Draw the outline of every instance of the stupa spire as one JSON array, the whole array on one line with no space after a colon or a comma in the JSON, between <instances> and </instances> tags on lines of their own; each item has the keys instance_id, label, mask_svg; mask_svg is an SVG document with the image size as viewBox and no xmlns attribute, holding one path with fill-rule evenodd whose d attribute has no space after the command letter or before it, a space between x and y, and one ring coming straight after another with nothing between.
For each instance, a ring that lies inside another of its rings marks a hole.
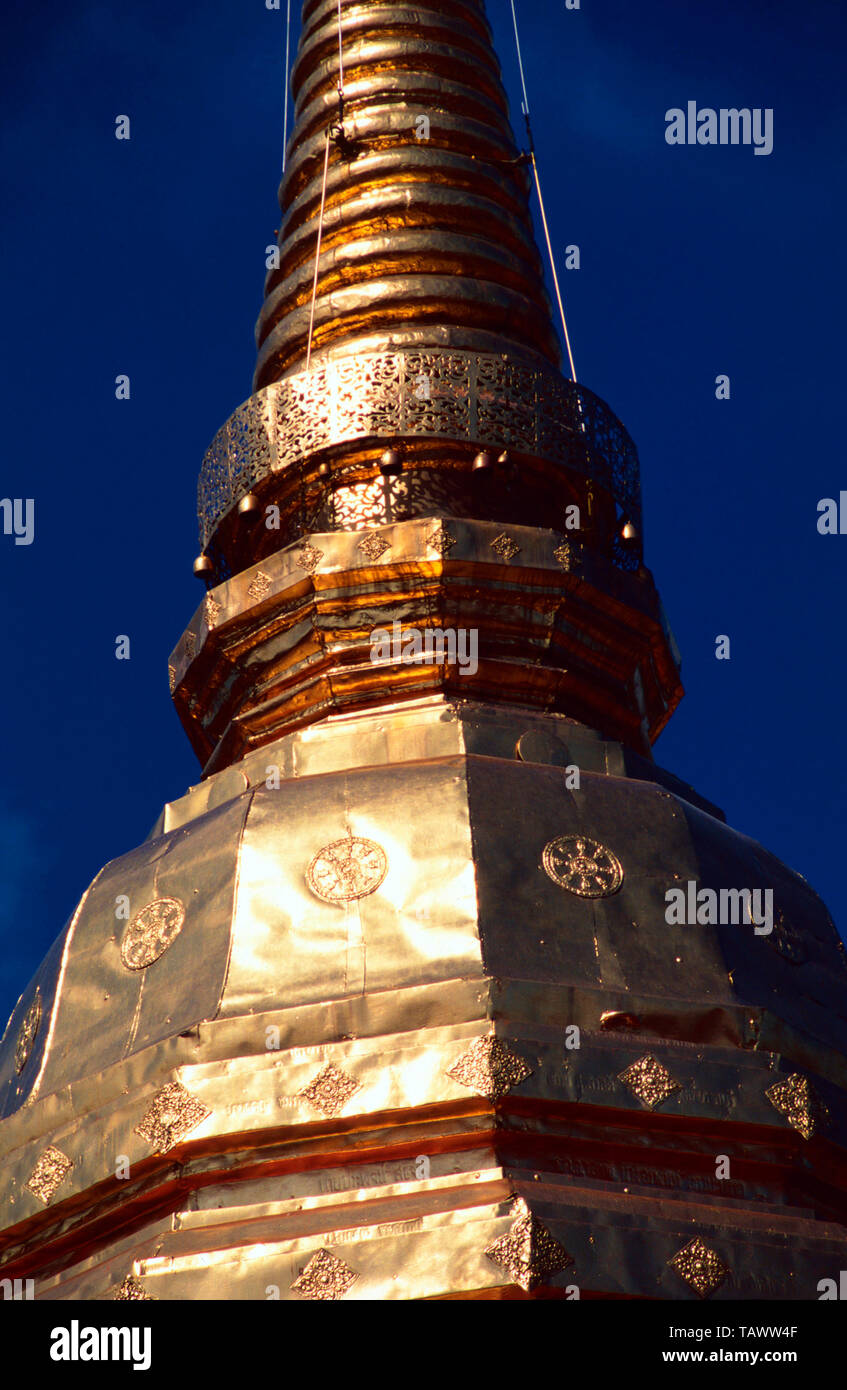
<instances>
[{"instance_id":1,"label":"stupa spire","mask_svg":"<svg viewBox=\"0 0 847 1390\"><path fill-rule=\"evenodd\" d=\"M208 774L291 730L335 714L436 693L538 707L566 714L646 754L681 696L677 653L642 554L639 464L634 442L604 402L559 371L561 356L532 227L529 166L516 141L482 3L354 4L307 0L293 73L294 123L280 195L278 262L267 275L254 393L221 428L203 462L198 493L202 559L209 595L170 660L176 708ZM479 659L462 672L453 664L374 660L373 634L399 622L427 631L473 632Z\"/></svg>"},{"instance_id":2,"label":"stupa spire","mask_svg":"<svg viewBox=\"0 0 847 1390\"><path fill-rule=\"evenodd\" d=\"M265 303L257 325L258 359L254 386L263 387L306 363L311 330L312 360L349 351L433 347L502 352L558 365L560 356L532 228L525 162L512 136L507 104L483 6L474 0L451 3L342 5L339 31L338 0L320 0L304 7L302 34L292 76L296 114L280 196L279 263L267 276ZM320 232L321 256L316 285L313 262Z\"/></svg>"},{"instance_id":3,"label":"stupa spire","mask_svg":"<svg viewBox=\"0 0 847 1390\"><path fill-rule=\"evenodd\" d=\"M631 438L603 401L558 372L526 198L481 3L343 3L344 110L338 113L337 0L307 0L295 73L296 121L283 193L280 271L269 279L256 391L221 428L202 465L199 513L209 589L170 660L173 700L205 769L201 783L164 807L145 844L102 868L21 996L0 1044L0 1273L36 1282L38 1299L572 1299L816 1299L824 1275L847 1267L847 969L844 949L823 904L804 880L724 821L721 811L644 755L681 695L676 652L642 554L638 460ZM313 355L305 367L320 213L327 219L315 297Z\"/></svg>"}]
</instances>

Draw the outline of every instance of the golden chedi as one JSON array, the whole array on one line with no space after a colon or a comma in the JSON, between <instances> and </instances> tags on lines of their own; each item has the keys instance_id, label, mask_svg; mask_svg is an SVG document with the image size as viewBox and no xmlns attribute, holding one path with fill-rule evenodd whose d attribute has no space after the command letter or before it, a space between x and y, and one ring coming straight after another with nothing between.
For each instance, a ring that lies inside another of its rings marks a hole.
<instances>
[{"instance_id":1,"label":"golden chedi","mask_svg":"<svg viewBox=\"0 0 847 1390\"><path fill-rule=\"evenodd\" d=\"M297 114L282 185L278 264L267 277L253 393L220 430L201 465L199 508L205 597L169 660L173 701L204 769L200 784L164 809L147 842L100 871L16 1007L0 1048L0 1276L34 1279L38 1299L815 1298L821 1276L845 1266L845 952L824 906L807 884L651 759L650 747L681 698L678 655L642 550L638 458L633 442L604 402L564 377L529 212L530 173L515 143L482 0L343 4L340 78L337 0L307 0L293 78ZM747 909L724 923L710 900Z\"/></svg>"}]
</instances>

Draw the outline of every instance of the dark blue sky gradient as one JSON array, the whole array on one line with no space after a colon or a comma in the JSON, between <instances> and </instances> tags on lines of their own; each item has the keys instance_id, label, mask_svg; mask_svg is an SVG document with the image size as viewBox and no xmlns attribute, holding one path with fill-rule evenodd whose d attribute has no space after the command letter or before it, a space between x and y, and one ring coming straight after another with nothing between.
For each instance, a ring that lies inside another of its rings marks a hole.
<instances>
[{"instance_id":1,"label":"dark blue sky gradient","mask_svg":"<svg viewBox=\"0 0 847 1390\"><path fill-rule=\"evenodd\" d=\"M580 244L583 268L562 275L579 378L607 400L635 437L642 461L647 553L682 651L686 699L656 747L656 759L724 808L730 820L809 878L845 931L845 626L842 609L847 538L817 535L817 500L847 488L844 442L845 13L840 0L588 1L568 12L562 0L519 0L524 53L542 178L555 245ZM195 485L202 454L219 425L249 393L266 245L273 240L282 141L284 17L257 0L67 4L7 11L2 77L4 440L0 495L36 498L36 541L25 548L0 535L5 677L0 686L0 1024L100 865L142 841L164 801L178 797L200 772L168 700L166 658L203 593L190 571L196 550ZM664 142L664 112L686 104L774 108L774 154L756 157L750 148L672 148ZM488 0L517 128L521 112L508 0ZM732 661L714 660L716 634L731 635ZM130 373L131 402L114 400L117 373ZM114 140L114 117L131 116L132 141ZM715 401L715 376L731 375L732 400ZM131 636L132 660L115 660L115 636Z\"/></svg>"}]
</instances>

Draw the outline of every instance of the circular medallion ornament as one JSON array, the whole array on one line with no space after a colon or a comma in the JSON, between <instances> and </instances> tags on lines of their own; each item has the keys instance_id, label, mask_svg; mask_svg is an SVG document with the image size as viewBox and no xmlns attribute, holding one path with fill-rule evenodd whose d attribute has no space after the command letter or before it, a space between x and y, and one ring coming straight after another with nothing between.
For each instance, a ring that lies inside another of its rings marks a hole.
<instances>
[{"instance_id":1,"label":"circular medallion ornament","mask_svg":"<svg viewBox=\"0 0 847 1390\"><path fill-rule=\"evenodd\" d=\"M185 917L185 906L178 900L170 898L160 898L146 905L133 919L127 927L122 940L120 951L122 963L129 970L145 969L159 959L177 937L182 927Z\"/></svg>"},{"instance_id":2,"label":"circular medallion ornament","mask_svg":"<svg viewBox=\"0 0 847 1390\"><path fill-rule=\"evenodd\" d=\"M25 1015L18 1032L15 1048L15 1067L18 1074L22 1072L33 1049L34 1043L40 1027L42 1016L42 1005L40 993L37 987L35 995Z\"/></svg>"},{"instance_id":3,"label":"circular medallion ornament","mask_svg":"<svg viewBox=\"0 0 847 1390\"><path fill-rule=\"evenodd\" d=\"M623 881L623 869L617 857L604 845L582 836L566 836L552 840L544 848L542 861L545 872L558 885L579 896L587 898L599 898L609 896L618 891Z\"/></svg>"},{"instance_id":4,"label":"circular medallion ornament","mask_svg":"<svg viewBox=\"0 0 847 1390\"><path fill-rule=\"evenodd\" d=\"M348 836L327 845L318 852L310 863L306 876L308 886L316 896L329 903L339 903L362 898L376 891L384 880L388 866L387 856L379 845L365 838Z\"/></svg>"},{"instance_id":5,"label":"circular medallion ornament","mask_svg":"<svg viewBox=\"0 0 847 1390\"><path fill-rule=\"evenodd\" d=\"M802 964L807 958L807 952L803 936L786 917L782 909L777 908L772 926L772 931L764 935L764 939L770 947L792 964Z\"/></svg>"}]
</instances>

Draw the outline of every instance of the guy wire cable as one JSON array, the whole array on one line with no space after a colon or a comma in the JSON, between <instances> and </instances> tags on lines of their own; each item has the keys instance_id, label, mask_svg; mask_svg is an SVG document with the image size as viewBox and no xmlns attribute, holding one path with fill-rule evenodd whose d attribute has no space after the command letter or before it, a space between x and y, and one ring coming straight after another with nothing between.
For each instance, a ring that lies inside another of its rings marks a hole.
<instances>
[{"instance_id":1,"label":"guy wire cable","mask_svg":"<svg viewBox=\"0 0 847 1390\"><path fill-rule=\"evenodd\" d=\"M523 117L526 122L527 134L530 144L530 158L535 178L535 187L538 191L538 205L541 209L541 221L543 226L549 260L559 305L559 313L562 318L562 327L565 332L565 344L573 381L576 386L576 368L573 363L573 353L570 347L570 335L567 331L567 323L558 274L556 274L556 263L544 205L544 196L541 191L541 179L535 154L535 141L533 137L533 126L530 119L530 100L527 94L526 76L523 70L523 57L520 48L520 36L517 30L517 16L515 8L515 0L510 0L512 7L512 21L515 26L515 41L517 49L517 65L520 71L520 85L523 91Z\"/></svg>"},{"instance_id":2,"label":"guy wire cable","mask_svg":"<svg viewBox=\"0 0 847 1390\"><path fill-rule=\"evenodd\" d=\"M331 128L327 128L321 202L315 259L315 265L311 305L306 367L306 371L310 369L318 279L327 186L329 157L331 138Z\"/></svg>"},{"instance_id":3,"label":"guy wire cable","mask_svg":"<svg viewBox=\"0 0 847 1390\"><path fill-rule=\"evenodd\" d=\"M310 370L320 258L327 188L330 147L333 136L333 128L330 124L327 130L320 211L315 258L315 264L310 316L306 366L306 371ZM344 89L343 50L341 0L338 0L338 41L339 63L338 93L339 101L339 134L343 141Z\"/></svg>"}]
</instances>

